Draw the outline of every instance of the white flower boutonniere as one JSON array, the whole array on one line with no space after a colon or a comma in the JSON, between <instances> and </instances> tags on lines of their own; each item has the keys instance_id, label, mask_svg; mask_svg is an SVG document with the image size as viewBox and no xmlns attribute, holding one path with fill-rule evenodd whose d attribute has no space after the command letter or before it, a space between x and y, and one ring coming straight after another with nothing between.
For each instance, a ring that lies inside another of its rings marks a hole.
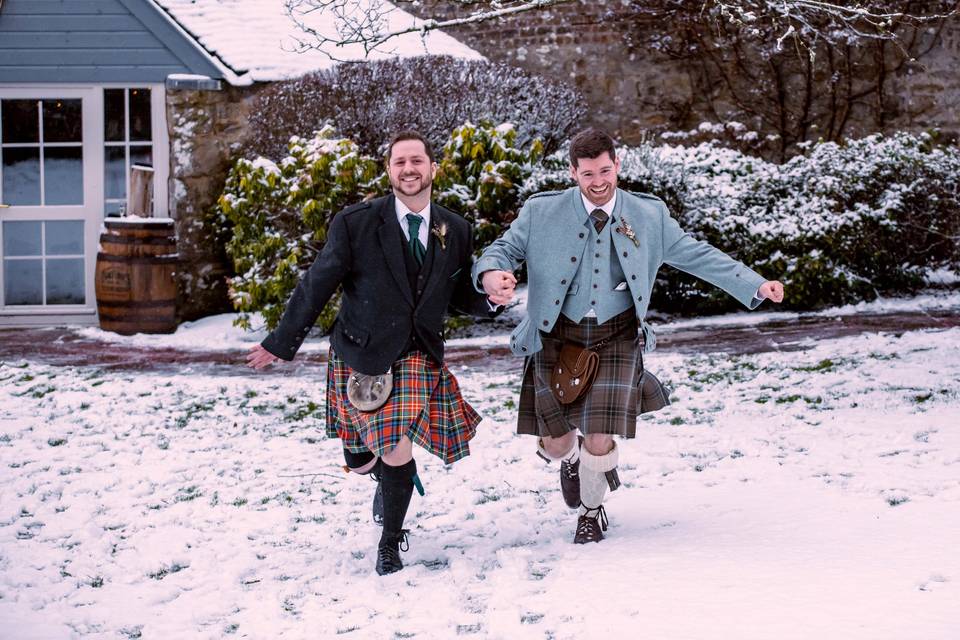
<instances>
[{"instance_id":1,"label":"white flower boutonniere","mask_svg":"<svg viewBox=\"0 0 960 640\"><path fill-rule=\"evenodd\" d=\"M633 242L636 247L639 247L640 243L634 231L628 222L621 216L619 226L615 230L616 232L625 236Z\"/></svg>"},{"instance_id":2,"label":"white flower boutonniere","mask_svg":"<svg viewBox=\"0 0 960 640\"><path fill-rule=\"evenodd\" d=\"M446 223L442 223L438 226L434 224L431 229L431 233L437 238L443 251L446 247L445 243L445 239L447 232L447 227Z\"/></svg>"}]
</instances>

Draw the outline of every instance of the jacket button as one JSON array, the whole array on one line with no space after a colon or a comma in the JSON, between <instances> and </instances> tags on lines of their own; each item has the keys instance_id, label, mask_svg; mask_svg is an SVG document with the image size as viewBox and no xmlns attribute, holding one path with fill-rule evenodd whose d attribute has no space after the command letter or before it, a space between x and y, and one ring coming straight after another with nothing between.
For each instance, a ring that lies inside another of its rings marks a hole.
<instances>
[{"instance_id":1,"label":"jacket button","mask_svg":"<svg viewBox=\"0 0 960 640\"><path fill-rule=\"evenodd\" d=\"M562 279L560 282L560 284L564 285L568 282L567 281L566 279Z\"/></svg>"},{"instance_id":2,"label":"jacket button","mask_svg":"<svg viewBox=\"0 0 960 640\"><path fill-rule=\"evenodd\" d=\"M628 255L626 251L625 251L622 253L623 257L627 257L627 255Z\"/></svg>"},{"instance_id":3,"label":"jacket button","mask_svg":"<svg viewBox=\"0 0 960 640\"><path fill-rule=\"evenodd\" d=\"M600 253L595 253L595 257L598 258L600 257Z\"/></svg>"},{"instance_id":4,"label":"jacket button","mask_svg":"<svg viewBox=\"0 0 960 640\"><path fill-rule=\"evenodd\" d=\"M548 326L549 322L546 320L545 320L541 323L545 326Z\"/></svg>"},{"instance_id":5,"label":"jacket button","mask_svg":"<svg viewBox=\"0 0 960 640\"><path fill-rule=\"evenodd\" d=\"M527 348L525 347L521 347L521 351L526 352L527 350Z\"/></svg>"},{"instance_id":6,"label":"jacket button","mask_svg":"<svg viewBox=\"0 0 960 640\"><path fill-rule=\"evenodd\" d=\"M633 280L637 280L635 279L637 278L635 274L633 274L632 276L631 274L631 279Z\"/></svg>"},{"instance_id":7,"label":"jacket button","mask_svg":"<svg viewBox=\"0 0 960 640\"><path fill-rule=\"evenodd\" d=\"M558 305L560 304L560 300L558 299L559 300L555 300L555 304Z\"/></svg>"},{"instance_id":8,"label":"jacket button","mask_svg":"<svg viewBox=\"0 0 960 640\"><path fill-rule=\"evenodd\" d=\"M585 234L581 232L580 234L579 232L579 238L584 238L585 236Z\"/></svg>"},{"instance_id":9,"label":"jacket button","mask_svg":"<svg viewBox=\"0 0 960 640\"><path fill-rule=\"evenodd\" d=\"M598 288L598 285L597 284L593 284L593 288L596 289Z\"/></svg>"},{"instance_id":10,"label":"jacket button","mask_svg":"<svg viewBox=\"0 0 960 640\"><path fill-rule=\"evenodd\" d=\"M578 259L574 256L575 257L571 257L571 262L574 262L574 264L577 260Z\"/></svg>"},{"instance_id":11,"label":"jacket button","mask_svg":"<svg viewBox=\"0 0 960 640\"><path fill-rule=\"evenodd\" d=\"M596 301L591 301L591 305L596 306Z\"/></svg>"},{"instance_id":12,"label":"jacket button","mask_svg":"<svg viewBox=\"0 0 960 640\"><path fill-rule=\"evenodd\" d=\"M637 299L638 301L642 301L643 298L642 295L639 295Z\"/></svg>"}]
</instances>

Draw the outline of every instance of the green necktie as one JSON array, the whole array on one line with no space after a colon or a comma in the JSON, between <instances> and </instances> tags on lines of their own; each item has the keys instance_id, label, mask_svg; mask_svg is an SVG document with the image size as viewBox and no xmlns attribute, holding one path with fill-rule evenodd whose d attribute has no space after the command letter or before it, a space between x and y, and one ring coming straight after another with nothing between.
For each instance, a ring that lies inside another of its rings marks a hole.
<instances>
[{"instance_id":1,"label":"green necktie","mask_svg":"<svg viewBox=\"0 0 960 640\"><path fill-rule=\"evenodd\" d=\"M426 253L425 248L419 239L419 229L424 219L416 214L410 213L405 216L408 222L409 234L408 246L412 256L416 260L417 264L422 266Z\"/></svg>"}]
</instances>

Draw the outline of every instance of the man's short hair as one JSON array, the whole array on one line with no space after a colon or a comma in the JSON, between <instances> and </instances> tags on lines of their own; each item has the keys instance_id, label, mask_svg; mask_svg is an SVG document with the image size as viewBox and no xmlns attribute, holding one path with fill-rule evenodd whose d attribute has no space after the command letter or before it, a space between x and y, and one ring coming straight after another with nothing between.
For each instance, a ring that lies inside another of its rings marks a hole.
<instances>
[{"instance_id":1,"label":"man's short hair","mask_svg":"<svg viewBox=\"0 0 960 640\"><path fill-rule=\"evenodd\" d=\"M428 140L422 134L415 130L410 129L400 131L393 136L389 143L386 155L386 161L389 165L393 147L398 142L409 140L417 140L422 142L430 162L435 162L435 158L433 150Z\"/></svg>"},{"instance_id":2,"label":"man's short hair","mask_svg":"<svg viewBox=\"0 0 960 640\"><path fill-rule=\"evenodd\" d=\"M602 153L607 152L611 160L616 159L614 140L605 132L596 128L589 128L575 135L571 141L569 152L569 159L572 167L577 168L579 159L591 159L599 157Z\"/></svg>"}]
</instances>

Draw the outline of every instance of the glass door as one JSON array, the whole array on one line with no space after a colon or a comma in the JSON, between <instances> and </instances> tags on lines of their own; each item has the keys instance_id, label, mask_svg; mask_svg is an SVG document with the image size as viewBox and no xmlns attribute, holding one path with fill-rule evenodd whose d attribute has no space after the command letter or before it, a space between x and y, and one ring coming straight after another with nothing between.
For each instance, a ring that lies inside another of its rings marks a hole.
<instances>
[{"instance_id":1,"label":"glass door","mask_svg":"<svg viewBox=\"0 0 960 640\"><path fill-rule=\"evenodd\" d=\"M103 204L101 174L96 167L102 167L102 119L95 117L102 105L102 96L93 89L63 88L59 89L1 88L0 93L0 324L3 316L46 315L72 316L93 313L95 306L92 275Z\"/></svg>"}]
</instances>

